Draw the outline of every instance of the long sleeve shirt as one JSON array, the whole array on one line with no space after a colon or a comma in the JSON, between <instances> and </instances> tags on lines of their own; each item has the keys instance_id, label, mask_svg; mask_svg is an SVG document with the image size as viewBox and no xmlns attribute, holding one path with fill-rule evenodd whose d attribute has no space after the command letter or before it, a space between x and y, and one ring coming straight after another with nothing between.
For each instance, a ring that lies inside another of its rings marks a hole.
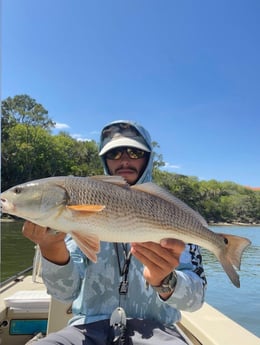
<instances>
[{"instance_id":1,"label":"long sleeve shirt","mask_svg":"<svg viewBox=\"0 0 260 345\"><path fill-rule=\"evenodd\" d=\"M151 286L147 288L143 275L143 266L136 258L132 256L129 267L128 280L128 291L126 295L119 295L119 286L121 279L118 258L113 243L101 242L101 247L97 263L91 262L80 250L72 238L67 235L66 240L67 247L70 252L70 261L65 265L55 265L42 257L42 274L48 292L56 299L66 302L72 302L73 318L68 322L72 325L89 323L110 318L112 313L119 305L124 308L127 317L148 319L158 321L165 325L171 325L181 319L180 310L195 311L203 305L206 282L199 249L196 245L187 245L180 259L180 264L176 270L177 276L177 284L171 297L164 302ZM122 267L124 263L123 252L119 253ZM123 249L118 245L119 250Z\"/></svg>"}]
</instances>

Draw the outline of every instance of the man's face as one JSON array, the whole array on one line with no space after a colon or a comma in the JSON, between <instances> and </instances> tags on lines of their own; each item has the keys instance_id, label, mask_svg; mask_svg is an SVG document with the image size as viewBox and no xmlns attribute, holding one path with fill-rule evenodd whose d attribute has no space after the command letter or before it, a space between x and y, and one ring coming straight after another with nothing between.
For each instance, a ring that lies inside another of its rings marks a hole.
<instances>
[{"instance_id":1,"label":"man's face","mask_svg":"<svg viewBox=\"0 0 260 345\"><path fill-rule=\"evenodd\" d=\"M110 175L114 175L121 176L131 185L135 184L140 177L144 170L146 166L149 156L149 154L145 154L143 157L135 159L131 158L130 157L128 153L126 151L127 147L121 154L120 158L115 159L111 159L110 160L109 155L105 155L105 158L106 162Z\"/></svg>"}]
</instances>

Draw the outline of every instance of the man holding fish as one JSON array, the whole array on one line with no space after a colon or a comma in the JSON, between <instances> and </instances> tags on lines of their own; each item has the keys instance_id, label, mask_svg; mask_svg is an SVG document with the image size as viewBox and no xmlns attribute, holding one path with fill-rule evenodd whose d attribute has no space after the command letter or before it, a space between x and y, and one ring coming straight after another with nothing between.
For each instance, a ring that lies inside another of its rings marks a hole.
<instances>
[{"instance_id":1,"label":"man holding fish","mask_svg":"<svg viewBox=\"0 0 260 345\"><path fill-rule=\"evenodd\" d=\"M101 242L100 251L97 256L97 260L86 257L71 236L60 232L55 235L49 228L45 228L28 221L24 223L23 231L24 235L39 245L42 256L42 274L49 294L59 300L66 302L72 302L73 316L68 327L39 341L39 344L87 345L116 344L158 344L168 343L175 344L187 344L174 326L181 318L180 310L195 311L203 305L206 283L198 245L186 244L180 240L165 238L158 242L119 243ZM104 127L101 133L100 148L100 155L106 175L114 175L123 177L130 185L140 184L151 181L153 162L153 153L150 135L143 127L135 123L127 121L115 121Z\"/></svg>"}]
</instances>

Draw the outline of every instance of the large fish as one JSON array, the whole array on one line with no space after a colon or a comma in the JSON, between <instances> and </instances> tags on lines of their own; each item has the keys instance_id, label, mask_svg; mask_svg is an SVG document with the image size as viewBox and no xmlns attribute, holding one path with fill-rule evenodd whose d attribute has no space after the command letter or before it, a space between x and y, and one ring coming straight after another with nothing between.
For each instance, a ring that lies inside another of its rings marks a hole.
<instances>
[{"instance_id":1,"label":"large fish","mask_svg":"<svg viewBox=\"0 0 260 345\"><path fill-rule=\"evenodd\" d=\"M28 182L11 188L1 194L2 212L17 216L45 227L71 234L81 249L95 263L101 241L116 242L144 242L148 241L159 242L164 238L176 238L188 243L193 243L203 247L214 253L226 272L230 279L236 287L240 286L239 277L233 266L240 270L241 257L244 250L251 243L248 239L232 235L218 234L208 229L207 224L200 215L184 203L165 190L152 183L139 184L130 187L123 178L114 176L68 177L52 177Z\"/></svg>"}]
</instances>

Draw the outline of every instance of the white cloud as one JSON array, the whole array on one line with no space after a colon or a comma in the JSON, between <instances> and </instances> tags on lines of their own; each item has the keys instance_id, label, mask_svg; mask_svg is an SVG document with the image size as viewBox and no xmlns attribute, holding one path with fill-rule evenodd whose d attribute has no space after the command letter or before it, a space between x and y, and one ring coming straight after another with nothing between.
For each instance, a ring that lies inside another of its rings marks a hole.
<instances>
[{"instance_id":1,"label":"white cloud","mask_svg":"<svg viewBox=\"0 0 260 345\"><path fill-rule=\"evenodd\" d=\"M81 134L79 134L75 133L77 134L73 134L70 136L78 141L91 141L91 139L87 138L83 138Z\"/></svg>"},{"instance_id":2,"label":"white cloud","mask_svg":"<svg viewBox=\"0 0 260 345\"><path fill-rule=\"evenodd\" d=\"M55 125L55 128L58 129L66 129L70 128L70 126L66 124L62 123L58 123L58 121Z\"/></svg>"},{"instance_id":3,"label":"white cloud","mask_svg":"<svg viewBox=\"0 0 260 345\"><path fill-rule=\"evenodd\" d=\"M165 166L161 167L162 169L169 170L179 169L182 167L179 165L175 165L168 162L165 162Z\"/></svg>"}]
</instances>

